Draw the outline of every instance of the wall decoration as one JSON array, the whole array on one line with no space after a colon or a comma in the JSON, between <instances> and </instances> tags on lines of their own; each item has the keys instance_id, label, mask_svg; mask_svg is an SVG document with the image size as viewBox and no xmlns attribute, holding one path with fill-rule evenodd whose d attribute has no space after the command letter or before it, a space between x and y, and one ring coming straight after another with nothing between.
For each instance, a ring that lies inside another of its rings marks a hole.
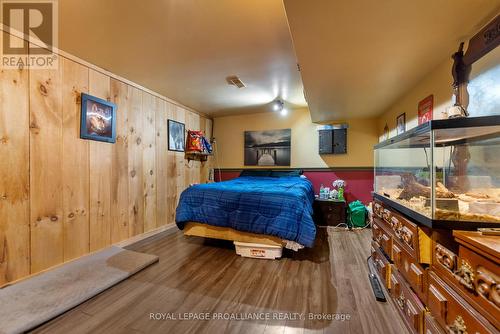
<instances>
[{"instance_id":1,"label":"wall decoration","mask_svg":"<svg viewBox=\"0 0 500 334\"><path fill-rule=\"evenodd\" d=\"M389 139L389 131L390 131L387 122L384 127L383 138L384 141Z\"/></svg>"},{"instance_id":2,"label":"wall decoration","mask_svg":"<svg viewBox=\"0 0 500 334\"><path fill-rule=\"evenodd\" d=\"M83 93L81 95L81 115L80 138L112 143L116 143L116 105L108 101Z\"/></svg>"},{"instance_id":3,"label":"wall decoration","mask_svg":"<svg viewBox=\"0 0 500 334\"><path fill-rule=\"evenodd\" d=\"M418 107L418 123L419 125L427 122L433 119L433 95L429 95L424 99L419 102Z\"/></svg>"},{"instance_id":4,"label":"wall decoration","mask_svg":"<svg viewBox=\"0 0 500 334\"><path fill-rule=\"evenodd\" d=\"M290 166L291 154L291 129L281 129L279 130L253 131L245 131L244 136L244 162L245 166Z\"/></svg>"},{"instance_id":5,"label":"wall decoration","mask_svg":"<svg viewBox=\"0 0 500 334\"><path fill-rule=\"evenodd\" d=\"M397 135L399 135L405 132L406 130L406 114L404 113L397 117L396 123Z\"/></svg>"},{"instance_id":6,"label":"wall decoration","mask_svg":"<svg viewBox=\"0 0 500 334\"><path fill-rule=\"evenodd\" d=\"M185 152L185 124L169 119L168 122L168 149L171 151Z\"/></svg>"}]
</instances>

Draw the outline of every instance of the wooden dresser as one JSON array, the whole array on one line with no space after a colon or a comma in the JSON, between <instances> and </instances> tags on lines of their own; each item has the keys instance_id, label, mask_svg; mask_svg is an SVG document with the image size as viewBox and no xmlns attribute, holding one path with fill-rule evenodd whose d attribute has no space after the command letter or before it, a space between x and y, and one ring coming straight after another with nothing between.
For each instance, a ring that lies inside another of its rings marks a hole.
<instances>
[{"instance_id":1,"label":"wooden dresser","mask_svg":"<svg viewBox=\"0 0 500 334\"><path fill-rule=\"evenodd\" d=\"M382 282L397 306L400 314L409 330L414 333L450 333L465 334L482 333L500 333L500 285L496 285L500 280L499 260L500 256L500 236L484 236L476 232L428 228L415 222L381 201L375 200L372 230L373 236L371 251L372 260Z\"/></svg>"},{"instance_id":2,"label":"wooden dresser","mask_svg":"<svg viewBox=\"0 0 500 334\"><path fill-rule=\"evenodd\" d=\"M336 226L340 224L347 224L346 217L347 206L345 201L325 199L316 198L313 205L314 213L314 219L317 225L322 226Z\"/></svg>"}]
</instances>

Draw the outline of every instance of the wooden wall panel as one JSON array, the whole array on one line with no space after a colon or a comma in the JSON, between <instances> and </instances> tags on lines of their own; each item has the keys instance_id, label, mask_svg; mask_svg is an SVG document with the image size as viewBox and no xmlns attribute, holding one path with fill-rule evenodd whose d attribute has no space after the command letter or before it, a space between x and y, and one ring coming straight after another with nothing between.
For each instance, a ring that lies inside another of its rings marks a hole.
<instances>
[{"instance_id":1,"label":"wooden wall panel","mask_svg":"<svg viewBox=\"0 0 500 334\"><path fill-rule=\"evenodd\" d=\"M143 93L138 88L131 87L131 101L128 118L128 125L129 129L128 136L128 160L129 194L129 237L131 237L144 232L144 212L143 189L143 162L142 139L143 124L142 109L142 97Z\"/></svg>"},{"instance_id":2,"label":"wooden wall panel","mask_svg":"<svg viewBox=\"0 0 500 334\"><path fill-rule=\"evenodd\" d=\"M79 257L89 252L89 142L80 138L81 92L88 93L89 69L66 58L59 58L63 73L62 90L63 116L62 141L63 157L62 161L63 209L63 256L65 261Z\"/></svg>"},{"instance_id":3,"label":"wooden wall panel","mask_svg":"<svg viewBox=\"0 0 500 334\"><path fill-rule=\"evenodd\" d=\"M10 281L29 275L30 269L29 190L29 129L28 70L0 70L0 218L0 286Z\"/></svg>"},{"instance_id":4,"label":"wooden wall panel","mask_svg":"<svg viewBox=\"0 0 500 334\"><path fill-rule=\"evenodd\" d=\"M131 88L126 84L115 79L111 79L111 96L112 100L117 106L117 124L116 129L117 133L116 142L113 148L112 163L111 196L111 242L114 243L127 239L129 235L128 187L129 187L128 160L128 113L131 108Z\"/></svg>"},{"instance_id":5,"label":"wooden wall panel","mask_svg":"<svg viewBox=\"0 0 500 334\"><path fill-rule=\"evenodd\" d=\"M156 145L156 108L155 97L150 94L144 92L143 95L142 113L143 117L143 137L142 141L143 147L143 178L144 220L144 231L149 231L156 228Z\"/></svg>"},{"instance_id":6,"label":"wooden wall panel","mask_svg":"<svg viewBox=\"0 0 500 334\"><path fill-rule=\"evenodd\" d=\"M98 250L111 244L111 190L112 168L112 156L114 145L110 143L94 141L89 141L90 149L90 213L90 251ZM110 77L91 69L89 73L89 94L106 100L110 100Z\"/></svg>"},{"instance_id":7,"label":"wooden wall panel","mask_svg":"<svg viewBox=\"0 0 500 334\"><path fill-rule=\"evenodd\" d=\"M156 223L157 227L165 225L173 222L169 217L168 192L168 161L169 157L168 150L168 131L167 124L168 120L167 105L165 101L155 97L156 109L156 170L156 187L157 192L156 196L157 204L157 218Z\"/></svg>"},{"instance_id":8,"label":"wooden wall panel","mask_svg":"<svg viewBox=\"0 0 500 334\"><path fill-rule=\"evenodd\" d=\"M188 163L183 152L168 151L168 118L187 124L186 129L203 130L208 133L207 127L210 121L187 109L129 83L111 77L95 67L61 56L58 70L0 70L0 285L19 279L147 231L175 222L175 212L180 194L190 183L203 182L208 174L206 165L196 161ZM117 104L117 139L115 144L80 139L80 112L82 91Z\"/></svg>"},{"instance_id":9,"label":"wooden wall panel","mask_svg":"<svg viewBox=\"0 0 500 334\"><path fill-rule=\"evenodd\" d=\"M63 197L62 162L63 158L62 147L62 70L52 70L38 69L30 72L30 186L31 258L31 272L34 273L63 262Z\"/></svg>"}]
</instances>

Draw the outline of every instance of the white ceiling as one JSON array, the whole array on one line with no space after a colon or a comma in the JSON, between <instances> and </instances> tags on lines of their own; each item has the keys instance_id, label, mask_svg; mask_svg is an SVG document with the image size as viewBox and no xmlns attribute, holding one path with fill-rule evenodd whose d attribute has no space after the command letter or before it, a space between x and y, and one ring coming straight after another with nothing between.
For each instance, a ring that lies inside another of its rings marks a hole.
<instances>
[{"instance_id":1,"label":"white ceiling","mask_svg":"<svg viewBox=\"0 0 500 334\"><path fill-rule=\"evenodd\" d=\"M426 75L458 49L459 42L463 41L500 12L500 0L377 0L334 1L330 0L284 0L285 7L306 93L306 99L314 122L379 115ZM452 80L450 67L450 85Z\"/></svg>"},{"instance_id":2,"label":"white ceiling","mask_svg":"<svg viewBox=\"0 0 500 334\"><path fill-rule=\"evenodd\" d=\"M282 1L277 0L86 0L59 0L59 48L195 109L210 114L223 114L239 112L257 112L271 110L269 103L279 96L291 105L306 106L301 79L298 70ZM237 75L248 87L241 89L227 85L225 78L230 75Z\"/></svg>"}]
</instances>

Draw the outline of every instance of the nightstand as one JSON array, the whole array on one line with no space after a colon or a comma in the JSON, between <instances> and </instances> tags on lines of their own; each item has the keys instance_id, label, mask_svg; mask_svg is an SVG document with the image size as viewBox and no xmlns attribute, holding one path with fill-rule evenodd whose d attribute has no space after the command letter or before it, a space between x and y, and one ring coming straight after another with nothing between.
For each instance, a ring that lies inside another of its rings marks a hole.
<instances>
[{"instance_id":1,"label":"nightstand","mask_svg":"<svg viewBox=\"0 0 500 334\"><path fill-rule=\"evenodd\" d=\"M346 202L337 200L329 199L322 199L316 198L313 205L314 213L314 220L317 225L322 226L335 226L342 223L346 224Z\"/></svg>"}]
</instances>

